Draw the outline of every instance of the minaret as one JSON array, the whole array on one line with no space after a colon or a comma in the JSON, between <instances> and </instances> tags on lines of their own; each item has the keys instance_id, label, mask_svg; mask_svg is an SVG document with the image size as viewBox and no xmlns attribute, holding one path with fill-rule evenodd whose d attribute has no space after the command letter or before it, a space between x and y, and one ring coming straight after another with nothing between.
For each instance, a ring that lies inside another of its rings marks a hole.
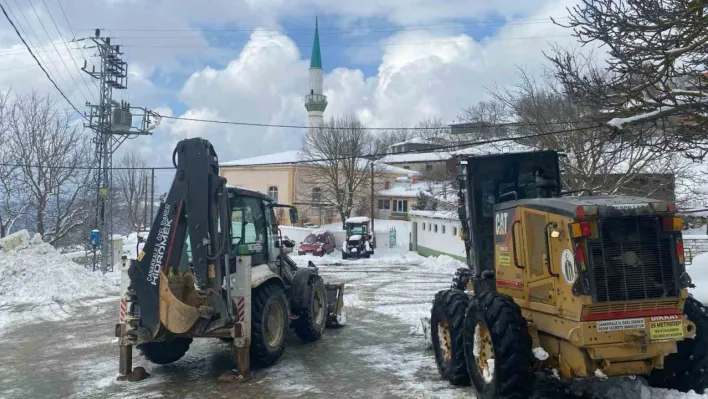
<instances>
[{"instance_id":1,"label":"minaret","mask_svg":"<svg viewBox=\"0 0 708 399\"><path fill-rule=\"evenodd\" d=\"M316 25L309 72L309 91L305 98L305 107L308 113L308 127L321 127L323 124L323 115L327 105L327 101L326 97L323 93L323 74L318 29L318 23L316 18Z\"/></svg>"}]
</instances>

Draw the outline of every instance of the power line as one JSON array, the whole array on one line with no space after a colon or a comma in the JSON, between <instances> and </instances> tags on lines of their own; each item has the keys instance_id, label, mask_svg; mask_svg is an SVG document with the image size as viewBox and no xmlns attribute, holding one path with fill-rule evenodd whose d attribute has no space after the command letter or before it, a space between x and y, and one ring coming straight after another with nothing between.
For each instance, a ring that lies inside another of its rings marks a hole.
<instances>
[{"instance_id":1,"label":"power line","mask_svg":"<svg viewBox=\"0 0 708 399\"><path fill-rule=\"evenodd\" d=\"M61 58L61 54L51 37L42 20L36 10L33 4L32 0L27 0L32 9L47 37L52 46L57 52L57 53ZM87 96L81 88L81 85L78 84L67 64L62 59L62 64L64 65L69 76L78 89L81 94L85 99L86 102L88 102L89 96ZM50 12L49 14L53 22L54 20ZM69 50L69 54L73 57L73 56ZM48 7L47 9L48 13L49 11ZM45 5L46 8L46 2ZM56 28L56 22L55 25ZM62 39L63 42L63 36Z\"/></svg>"},{"instance_id":2,"label":"power line","mask_svg":"<svg viewBox=\"0 0 708 399\"><path fill-rule=\"evenodd\" d=\"M78 114L85 118L85 117L63 92L38 59L32 51L27 43L20 33L17 27L14 22L9 16L4 6L0 2L0 9L3 13L8 22L11 24L15 32L22 42L27 48L30 54L34 59L47 77L61 95L71 106Z\"/></svg>"},{"instance_id":3,"label":"power line","mask_svg":"<svg viewBox=\"0 0 708 399\"><path fill-rule=\"evenodd\" d=\"M302 164L307 164L319 162L380 157L391 155L419 154L424 153L434 153L444 150L461 150L481 145L491 144L503 142L523 140L559 134L574 133L608 126L599 124L592 126L556 131L509 137L484 140L475 140L459 142L454 144L437 146L431 148L405 151L393 154L384 152L374 153L358 156L330 157L326 157L303 160L288 162L276 162L242 165L231 165L234 166L268 166ZM0 166L11 167L43 168L58 169L93 170L100 168L94 167L47 166L43 165L15 164L0 163ZM174 170L175 166L157 166L155 167L113 167L112 170Z\"/></svg>"},{"instance_id":4,"label":"power line","mask_svg":"<svg viewBox=\"0 0 708 399\"><path fill-rule=\"evenodd\" d=\"M426 153L435 153L444 150L461 150L481 145L492 144L509 141L514 141L523 140L559 134L573 133L608 126L598 125L580 128L569 129L565 130L532 134L505 138L498 138L489 140L460 142L451 145L439 146L432 148L405 151L393 154L387 153L375 153L358 156L334 157L327 157L310 159L291 162L280 162L240 165L231 165L234 166L263 166L278 165L307 164L321 162L357 159L375 158L393 155L417 154Z\"/></svg>"},{"instance_id":5,"label":"power line","mask_svg":"<svg viewBox=\"0 0 708 399\"><path fill-rule=\"evenodd\" d=\"M290 36L310 36L314 33L313 29L298 31L289 30L285 29L281 31L277 30L265 30L255 28L251 30L241 29L208 29L202 30L194 29L190 30L156 29L151 30L145 29L130 30L126 29L117 29L117 31L142 32L151 32L155 33L168 32L183 32L187 33L191 32L199 34L204 33L249 33L253 36L258 37L277 37L285 35ZM320 29L319 33L328 37L337 36L343 36L348 33L362 36L380 33L395 33L421 31L431 32L437 29L426 28L423 24L423 27L404 28L397 28L393 27L384 29L357 28L330 30ZM125 39L160 39L173 38L177 39L202 38L202 36L187 36L183 35L179 36L131 35L121 37ZM479 27L500 26L523 25L514 23L500 23L498 24L460 25L450 25L449 28L460 27ZM553 23L549 20L542 23Z\"/></svg>"},{"instance_id":6,"label":"power line","mask_svg":"<svg viewBox=\"0 0 708 399\"><path fill-rule=\"evenodd\" d=\"M476 43L490 41L532 40L536 39L565 38L574 37L571 35L550 35L548 36L501 37L493 37L480 39L478 40L471 37L468 39L442 40L438 41L421 41L399 42L373 43L363 43L333 44L329 45L321 44L320 47L334 47L338 48L361 47L379 47L414 46L436 44L445 44L466 43L471 41ZM140 45L124 44L123 47L144 48L205 48L234 50L238 48L220 46L179 44L175 45ZM253 48L286 47L279 45L252 45ZM299 48L312 48L312 45L298 45Z\"/></svg>"},{"instance_id":7,"label":"power line","mask_svg":"<svg viewBox=\"0 0 708 399\"><path fill-rule=\"evenodd\" d=\"M47 10L48 14L56 29L59 34L61 39L75 66L81 73L81 69L77 63L75 58L74 58L73 54L70 50L68 45L61 32L47 5L45 0L41 0ZM84 75L80 73L81 78L86 86L90 89L90 86ZM91 96L87 96L87 99ZM66 66L66 63L63 64ZM68 24L68 19L67 22ZM68 70L68 65L67 68ZM83 95L83 90L82 93Z\"/></svg>"},{"instance_id":8,"label":"power line","mask_svg":"<svg viewBox=\"0 0 708 399\"><path fill-rule=\"evenodd\" d=\"M571 35L550 35L548 36L536 36L514 37L489 37L477 40L471 37L468 39L463 39L432 41L391 42L383 43L360 43L338 44L321 44L320 47L348 48L355 47L383 47L414 46L443 44L458 44L471 42L478 43L493 41L530 40L539 39L564 38L574 37ZM228 50L239 50L239 47L233 47L217 46L198 44L193 45L185 44L168 45L160 44L151 45L149 44L123 44L122 47L131 48L198 48ZM0 52L0 55L15 55L22 54L22 51L18 52L17 48ZM251 45L252 48L276 48L287 47L282 45ZM304 45L297 45L298 48L312 48L312 45L302 44ZM244 47L248 43L243 43L240 47ZM51 50L42 50L43 52L52 51ZM194 37L197 40L202 38Z\"/></svg>"},{"instance_id":9,"label":"power line","mask_svg":"<svg viewBox=\"0 0 708 399\"><path fill-rule=\"evenodd\" d=\"M541 24L554 23L550 18L539 18L535 19L521 19L509 21L498 21L490 20L471 23L445 24L420 24L398 25L387 24L371 25L359 27L343 28L324 28L320 24L319 29L319 33L341 33L365 31L379 31L382 29L393 31L439 28L503 26L510 25ZM122 32L251 32L257 29L263 32L282 32L279 30L274 30L260 29L256 27L235 29L229 28L205 28L169 29L147 28L111 28L112 30ZM313 34L315 29L309 28L302 28L284 27L282 31L293 33ZM567 20L569 17L561 17L556 20ZM81 31L89 31L94 30L86 28Z\"/></svg>"},{"instance_id":10,"label":"power line","mask_svg":"<svg viewBox=\"0 0 708 399\"><path fill-rule=\"evenodd\" d=\"M57 0L57 4L58 3L65 20L67 24L72 35L72 39L76 39L76 36L71 25L63 7L61 3L61 0Z\"/></svg>"},{"instance_id":11,"label":"power line","mask_svg":"<svg viewBox=\"0 0 708 399\"><path fill-rule=\"evenodd\" d=\"M235 121L227 121L173 116L159 115L162 118L175 120L179 120L195 122L245 126L258 127L288 128L299 129L310 129L311 127L304 125L270 124L264 123L255 123ZM534 123L514 122L502 123L490 125L466 126L465 129L490 129L504 127L525 127L572 124L588 123L599 122L594 120L577 120L575 121L551 122ZM371 128L363 127L328 127L325 129L334 130L372 130L381 131L414 130L429 130L432 128L426 127L375 127Z\"/></svg>"},{"instance_id":12,"label":"power line","mask_svg":"<svg viewBox=\"0 0 708 399\"><path fill-rule=\"evenodd\" d=\"M49 52L45 49L45 45L42 44L42 41L22 9L18 4L16 0L12 0L18 12L22 17L34 36L35 39L37 40L38 46L34 46L30 37L31 35L24 30L20 24L21 29L30 44L37 55L38 60L36 60L40 63L46 62L38 53L45 53ZM57 81L61 80L61 83L67 86L66 82L61 72L56 69L52 71L55 73L58 78ZM19 19L13 13L13 17L15 17L19 26ZM48 75L51 69L47 65L47 71ZM24 54L24 50L21 50L20 54ZM37 47L41 48L38 51Z\"/></svg>"},{"instance_id":13,"label":"power line","mask_svg":"<svg viewBox=\"0 0 708 399\"><path fill-rule=\"evenodd\" d=\"M3 69L1 69L0 72L8 71L18 69L22 69L30 67L34 67L39 66L36 64L26 64L28 65L24 65ZM53 61L45 62L45 64L55 64L60 62L63 60L57 60ZM65 59L62 61L69 61L72 59ZM83 60L87 58L79 58L79 60ZM88 58L91 58L95 56L92 56Z\"/></svg>"}]
</instances>

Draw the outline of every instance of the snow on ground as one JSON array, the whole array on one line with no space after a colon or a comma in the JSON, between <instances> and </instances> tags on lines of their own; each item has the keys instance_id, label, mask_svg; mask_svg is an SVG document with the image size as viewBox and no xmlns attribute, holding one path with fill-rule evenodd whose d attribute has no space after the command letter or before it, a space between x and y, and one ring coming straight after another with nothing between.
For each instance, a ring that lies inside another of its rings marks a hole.
<instances>
[{"instance_id":1,"label":"snow on ground","mask_svg":"<svg viewBox=\"0 0 708 399\"><path fill-rule=\"evenodd\" d=\"M118 288L116 272L107 277L98 272L93 272L70 260L50 245L43 242L38 235L31 239L27 231L23 230L5 238L1 245L4 249L0 251L0 330L11 324L37 322L44 320L62 320L68 317L77 305L85 305L87 300L93 298L104 298L109 293L117 293Z\"/></svg>"},{"instance_id":2,"label":"snow on ground","mask_svg":"<svg viewBox=\"0 0 708 399\"><path fill-rule=\"evenodd\" d=\"M702 253L693 258L691 264L687 266L687 271L691 278L693 283L697 287L693 288L690 288L689 291L695 298L704 304L708 305L708 253Z\"/></svg>"},{"instance_id":3,"label":"snow on ground","mask_svg":"<svg viewBox=\"0 0 708 399\"><path fill-rule=\"evenodd\" d=\"M450 286L455 270L465 264L447 256L425 258L414 252L391 249L378 249L370 259L352 259L342 260L339 251L320 257L308 255L291 257L300 265L305 266L310 260L319 267L325 281L345 281L345 305L364 309L394 317L410 326L412 334L423 336L421 318L430 316L430 311L435 293Z\"/></svg>"},{"instance_id":4,"label":"snow on ground","mask_svg":"<svg viewBox=\"0 0 708 399\"><path fill-rule=\"evenodd\" d=\"M305 256L292 256L298 265L305 266L309 260L318 266L325 282L344 282L345 308L354 307L392 317L410 326L411 339L419 339L424 346L421 318L429 317L435 292L449 287L456 268L466 266L455 259L445 256L425 258L415 253L393 249L389 250L377 250L371 259L342 260L339 251L323 257ZM419 355L400 356L401 351L394 347L383 345L359 350L354 353L363 356L375 367L395 375L404 381L401 392L415 392L427 397L455 397L459 394L472 394L471 390L455 390L441 379L419 379L420 374L435 373L435 362L432 352L423 352ZM597 378L582 380L574 390L578 392L601 392L609 398L624 398L635 397L643 399L708 399L708 395L704 395L651 388L640 382L629 379L605 378L599 374ZM705 276L704 287L708 287L708 253L702 259L696 258L695 264L703 272L694 277L694 282ZM541 348L534 348L534 356L540 359L547 358L548 354ZM349 320L355 326L369 320ZM426 396L425 392L433 393ZM556 379L551 374L549 378Z\"/></svg>"}]
</instances>

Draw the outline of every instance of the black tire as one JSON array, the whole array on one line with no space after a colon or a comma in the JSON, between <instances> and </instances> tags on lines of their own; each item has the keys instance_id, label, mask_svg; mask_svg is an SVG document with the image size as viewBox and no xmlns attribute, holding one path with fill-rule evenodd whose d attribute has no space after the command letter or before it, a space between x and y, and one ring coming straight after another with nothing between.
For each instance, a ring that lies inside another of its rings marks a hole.
<instances>
[{"instance_id":1,"label":"black tire","mask_svg":"<svg viewBox=\"0 0 708 399\"><path fill-rule=\"evenodd\" d=\"M266 284L258 287L254 290L252 298L252 313L251 342L250 353L253 364L258 367L266 367L275 363L281 356L285 348L285 339L289 316L288 313L288 304L283 289L278 284ZM267 324L269 311L275 311L273 307L280 305L282 311L280 338L273 342L269 343L268 325Z\"/></svg>"},{"instance_id":2,"label":"black tire","mask_svg":"<svg viewBox=\"0 0 708 399\"><path fill-rule=\"evenodd\" d=\"M362 258L368 259L368 257L369 259L371 254L370 253L365 251L362 256Z\"/></svg>"},{"instance_id":3,"label":"black tire","mask_svg":"<svg viewBox=\"0 0 708 399\"><path fill-rule=\"evenodd\" d=\"M511 297L493 292L487 292L472 296L465 319L465 356L467 360L467 367L471 381L480 399L494 398L503 399L525 399L531 396L533 381L532 371L534 360L532 353L532 340L527 328L527 323L521 314L521 310ZM491 372L491 381L486 382L478 364L474 349L477 330L477 326L485 328L488 333L487 337L491 339L491 344L494 368Z\"/></svg>"},{"instance_id":4,"label":"black tire","mask_svg":"<svg viewBox=\"0 0 708 399\"><path fill-rule=\"evenodd\" d=\"M696 325L696 337L692 339L687 339L677 343L677 353L666 356L663 369L654 369L649 378L650 385L661 388L674 389L685 393L692 389L701 395L708 387L708 316L705 306L690 296L686 301L684 312L688 319Z\"/></svg>"},{"instance_id":5,"label":"black tire","mask_svg":"<svg viewBox=\"0 0 708 399\"><path fill-rule=\"evenodd\" d=\"M459 290L442 290L436 294L431 312L430 326L433 349L438 370L441 376L453 385L468 386L470 382L464 351L464 320L469 298L465 293ZM442 339L450 344L445 348L441 348L441 342L440 335L449 332L449 338L445 339L444 334ZM440 331L440 327L447 328L447 331Z\"/></svg>"},{"instance_id":6,"label":"black tire","mask_svg":"<svg viewBox=\"0 0 708 399\"><path fill-rule=\"evenodd\" d=\"M348 256L346 252L342 252L342 259L348 259Z\"/></svg>"},{"instance_id":7,"label":"black tire","mask_svg":"<svg viewBox=\"0 0 708 399\"><path fill-rule=\"evenodd\" d=\"M183 357L187 352L192 341L192 338L178 337L166 338L164 341L155 341L137 345L137 349L139 350L142 356L152 363L162 365L173 363Z\"/></svg>"},{"instance_id":8,"label":"black tire","mask_svg":"<svg viewBox=\"0 0 708 399\"><path fill-rule=\"evenodd\" d=\"M457 289L462 291L466 291L468 283L472 277L472 271L468 268L458 268L456 271L452 281L451 289Z\"/></svg>"},{"instance_id":9,"label":"black tire","mask_svg":"<svg viewBox=\"0 0 708 399\"><path fill-rule=\"evenodd\" d=\"M320 339L324 331L327 321L327 293L325 285L322 279L319 275L310 275L307 283L308 287L306 295L308 299L306 306L301 308L293 309L293 314L298 317L293 321L292 326L296 335L302 340L306 342L312 342Z\"/></svg>"}]
</instances>

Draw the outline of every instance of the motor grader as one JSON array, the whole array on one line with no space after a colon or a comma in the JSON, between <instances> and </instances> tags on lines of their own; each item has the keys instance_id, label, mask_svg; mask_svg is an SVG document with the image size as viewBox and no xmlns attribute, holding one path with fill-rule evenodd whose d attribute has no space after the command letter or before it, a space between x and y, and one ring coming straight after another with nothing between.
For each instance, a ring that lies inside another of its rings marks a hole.
<instances>
[{"instance_id":1,"label":"motor grader","mask_svg":"<svg viewBox=\"0 0 708 399\"><path fill-rule=\"evenodd\" d=\"M120 349L119 378L131 380L142 379L132 374L132 347L136 347L147 360L160 365L175 362L185 354L194 338L211 337L233 342L237 378L248 377L251 362L260 367L272 365L283 354L287 327L291 326L298 337L307 342L318 340L326 326L337 327L345 323L343 304L343 284L325 284L312 263L305 267L297 267L284 250L293 243L283 239L276 222L274 207L288 207L292 223L297 223L297 208L277 204L264 194L244 188L229 186L219 174L218 158L211 144L200 137L179 141L173 154L176 173L170 191L161 203L148 237L137 259L124 259L121 278L120 319L115 331Z\"/></svg>"},{"instance_id":2,"label":"motor grader","mask_svg":"<svg viewBox=\"0 0 708 399\"><path fill-rule=\"evenodd\" d=\"M646 376L650 385L702 393L708 386L708 318L702 305L688 294L687 288L693 286L685 267L681 221L672 202L627 196L596 196L586 190L563 192L560 185L559 154L553 151L531 152L480 156L457 160L460 188L458 209L469 267L457 271L452 288L436 293L431 312L430 327L435 357L440 375L454 385L472 385L480 398L528 398L533 388L533 372L539 368L556 369L560 377L568 379L598 376Z\"/></svg>"}]
</instances>

